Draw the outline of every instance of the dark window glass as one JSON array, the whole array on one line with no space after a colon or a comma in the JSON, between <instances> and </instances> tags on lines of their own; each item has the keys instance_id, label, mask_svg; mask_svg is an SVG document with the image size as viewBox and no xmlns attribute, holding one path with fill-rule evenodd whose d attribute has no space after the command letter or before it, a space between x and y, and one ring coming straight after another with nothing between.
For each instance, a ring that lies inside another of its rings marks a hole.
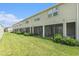
<instances>
[{"instance_id":1,"label":"dark window glass","mask_svg":"<svg viewBox=\"0 0 79 59\"><path fill-rule=\"evenodd\" d=\"M29 23L29 21L26 21L26 23Z\"/></svg>"},{"instance_id":2,"label":"dark window glass","mask_svg":"<svg viewBox=\"0 0 79 59\"><path fill-rule=\"evenodd\" d=\"M60 34L63 35L63 24L56 24L54 25L49 25L45 26L45 36L52 37L56 34Z\"/></svg>"},{"instance_id":3,"label":"dark window glass","mask_svg":"<svg viewBox=\"0 0 79 59\"><path fill-rule=\"evenodd\" d=\"M36 18L35 21L39 21L40 19L41 18Z\"/></svg>"},{"instance_id":4,"label":"dark window glass","mask_svg":"<svg viewBox=\"0 0 79 59\"><path fill-rule=\"evenodd\" d=\"M37 26L39 27L34 27L34 33L35 35L39 35L42 36L43 30L42 26Z\"/></svg>"},{"instance_id":5,"label":"dark window glass","mask_svg":"<svg viewBox=\"0 0 79 59\"><path fill-rule=\"evenodd\" d=\"M69 36L73 38L75 38L76 33L74 32L76 31L75 28L75 22L71 22L73 23L67 23L67 36Z\"/></svg>"},{"instance_id":6,"label":"dark window glass","mask_svg":"<svg viewBox=\"0 0 79 59\"><path fill-rule=\"evenodd\" d=\"M52 17L52 13L47 15L49 16L47 17Z\"/></svg>"},{"instance_id":7,"label":"dark window glass","mask_svg":"<svg viewBox=\"0 0 79 59\"><path fill-rule=\"evenodd\" d=\"M58 15L58 12L54 12L53 15L54 16Z\"/></svg>"}]
</instances>

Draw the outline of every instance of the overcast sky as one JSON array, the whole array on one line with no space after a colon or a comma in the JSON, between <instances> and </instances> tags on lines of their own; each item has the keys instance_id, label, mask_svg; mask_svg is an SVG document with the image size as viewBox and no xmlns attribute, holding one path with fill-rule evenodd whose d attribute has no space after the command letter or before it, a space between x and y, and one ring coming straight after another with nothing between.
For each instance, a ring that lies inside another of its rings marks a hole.
<instances>
[{"instance_id":1,"label":"overcast sky","mask_svg":"<svg viewBox=\"0 0 79 59\"><path fill-rule=\"evenodd\" d=\"M55 4L53 3L15 3L17 4L13 3L0 3L0 24L1 24L5 27L11 26L11 25L20 21L34 14L39 12L40 11L47 9L47 8L52 6Z\"/></svg>"}]
</instances>

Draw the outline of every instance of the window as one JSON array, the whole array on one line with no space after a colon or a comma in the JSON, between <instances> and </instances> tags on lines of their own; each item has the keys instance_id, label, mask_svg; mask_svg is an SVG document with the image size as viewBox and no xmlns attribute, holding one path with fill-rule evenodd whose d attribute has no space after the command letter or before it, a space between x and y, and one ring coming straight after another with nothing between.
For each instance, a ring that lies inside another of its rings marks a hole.
<instances>
[{"instance_id":1,"label":"window","mask_svg":"<svg viewBox=\"0 0 79 59\"><path fill-rule=\"evenodd\" d=\"M56 9L53 9L53 16L59 15L58 14L58 8L54 8Z\"/></svg>"},{"instance_id":2,"label":"window","mask_svg":"<svg viewBox=\"0 0 79 59\"><path fill-rule=\"evenodd\" d=\"M29 23L29 21L26 21L26 23Z\"/></svg>"},{"instance_id":3,"label":"window","mask_svg":"<svg viewBox=\"0 0 79 59\"><path fill-rule=\"evenodd\" d=\"M53 15L53 11L51 9L48 13L48 17L51 17Z\"/></svg>"},{"instance_id":4,"label":"window","mask_svg":"<svg viewBox=\"0 0 79 59\"><path fill-rule=\"evenodd\" d=\"M39 27L34 27L34 33L35 35L39 35L42 36L43 31L43 27L41 26L37 26Z\"/></svg>"},{"instance_id":5,"label":"window","mask_svg":"<svg viewBox=\"0 0 79 59\"><path fill-rule=\"evenodd\" d=\"M22 24L19 24L20 27Z\"/></svg>"},{"instance_id":6,"label":"window","mask_svg":"<svg viewBox=\"0 0 79 59\"><path fill-rule=\"evenodd\" d=\"M58 12L54 12L53 15L54 16L58 15Z\"/></svg>"},{"instance_id":7,"label":"window","mask_svg":"<svg viewBox=\"0 0 79 59\"><path fill-rule=\"evenodd\" d=\"M58 15L58 8L56 8L58 7L54 8L48 12L48 17L50 17Z\"/></svg>"},{"instance_id":8,"label":"window","mask_svg":"<svg viewBox=\"0 0 79 59\"><path fill-rule=\"evenodd\" d=\"M48 14L48 17L51 17L52 16L52 12L51 14Z\"/></svg>"},{"instance_id":9,"label":"window","mask_svg":"<svg viewBox=\"0 0 79 59\"><path fill-rule=\"evenodd\" d=\"M40 19L41 18L36 18L35 21L39 21Z\"/></svg>"}]
</instances>

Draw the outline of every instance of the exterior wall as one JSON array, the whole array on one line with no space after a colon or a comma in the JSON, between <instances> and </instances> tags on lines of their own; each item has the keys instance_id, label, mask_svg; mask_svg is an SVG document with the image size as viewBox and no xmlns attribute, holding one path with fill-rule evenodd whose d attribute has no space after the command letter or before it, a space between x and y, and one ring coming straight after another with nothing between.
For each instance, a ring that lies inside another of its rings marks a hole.
<instances>
[{"instance_id":1,"label":"exterior wall","mask_svg":"<svg viewBox=\"0 0 79 59\"><path fill-rule=\"evenodd\" d=\"M51 9L45 12L35 16L20 23L14 26L16 26L16 28L18 28L22 27L20 28L25 27L38 26L45 25L54 24L63 23L63 21L69 22L73 22L76 21L76 4L74 3L69 3L71 4L65 3L67 4L64 4L60 6L58 6L59 11L57 16L53 16L49 18L48 15L48 13ZM40 18L40 20L39 21L35 21L36 18ZM26 21L29 21L29 23L26 23ZM19 25L22 24L21 26ZM72 9L72 10L71 11L71 9ZM17 27L17 25L18 25L18 26Z\"/></svg>"},{"instance_id":2,"label":"exterior wall","mask_svg":"<svg viewBox=\"0 0 79 59\"><path fill-rule=\"evenodd\" d=\"M6 29L9 31L7 32L12 32L14 30L11 28Z\"/></svg>"},{"instance_id":3,"label":"exterior wall","mask_svg":"<svg viewBox=\"0 0 79 59\"><path fill-rule=\"evenodd\" d=\"M77 26L78 30L78 35L77 39L79 39L79 3L78 5L78 12L77 10L78 15L78 19L77 24L78 22L78 28Z\"/></svg>"},{"instance_id":4,"label":"exterior wall","mask_svg":"<svg viewBox=\"0 0 79 59\"><path fill-rule=\"evenodd\" d=\"M77 40L79 38L79 18L77 17L77 4L76 3L65 3L61 5L60 6L54 7L58 9L58 15L55 16L52 16L52 17L48 17L48 13L53 10L54 8L51 8L45 11L45 12L42 12L43 13L37 14L37 15L28 18L21 22L20 22L14 25L13 25L13 29L18 29L18 28L28 28L29 27L30 28L30 32L34 33L34 27L37 27L38 26L39 27L39 26L42 26L43 27L43 33L42 34L43 34L43 37L45 36L45 32L47 32L45 31L45 26L47 26L47 25L63 24L63 28L62 31L63 31L63 36L67 36L67 23L74 22L76 23L76 37L77 37ZM39 20L36 20L37 18L39 18ZM78 6L78 10L79 10L79 6ZM78 12L79 15L79 12ZM79 4L78 4L79 5Z\"/></svg>"},{"instance_id":5,"label":"exterior wall","mask_svg":"<svg viewBox=\"0 0 79 59\"><path fill-rule=\"evenodd\" d=\"M58 7L59 11L57 16L53 16L49 18L48 15L48 13L50 10L47 11L34 17L33 17L33 21L32 22L33 26L37 26L44 25L54 24L63 23L63 21L69 22L73 22L76 21L76 11L75 13L76 9L76 4L71 4L73 3L69 4L64 4ZM35 18L40 18L40 20L35 22L34 19L37 19ZM72 10L71 11L71 9L72 9Z\"/></svg>"}]
</instances>

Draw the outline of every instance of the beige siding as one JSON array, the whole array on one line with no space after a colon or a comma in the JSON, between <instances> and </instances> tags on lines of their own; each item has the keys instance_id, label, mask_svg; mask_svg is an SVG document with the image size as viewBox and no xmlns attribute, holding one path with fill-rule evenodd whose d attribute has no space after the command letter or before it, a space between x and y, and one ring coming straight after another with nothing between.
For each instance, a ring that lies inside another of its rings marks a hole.
<instances>
[{"instance_id":1,"label":"beige siding","mask_svg":"<svg viewBox=\"0 0 79 59\"><path fill-rule=\"evenodd\" d=\"M59 10L59 14L57 16L53 16L49 18L48 17L48 11L42 14L38 15L33 18L35 18L39 17L40 19L40 21L34 22L36 21L31 22L35 24L32 25L37 26L43 25L54 24L63 23L63 21L70 22L76 21L76 4L65 4L63 5L58 7Z\"/></svg>"},{"instance_id":2,"label":"beige siding","mask_svg":"<svg viewBox=\"0 0 79 59\"><path fill-rule=\"evenodd\" d=\"M51 10L49 10L45 12L35 16L26 20L25 20L22 22L16 25L15 24L16 28L25 27L38 26L46 25L53 24L63 23L64 21L68 22L72 22L76 21L76 4L74 3L69 3L71 4L65 3L67 4L64 4L58 7L59 11L59 12L57 16L53 16L49 18L48 16L48 12ZM35 21L36 18L40 18L40 20L39 21ZM26 23L26 21L29 21L29 23ZM21 24L23 25L18 25Z\"/></svg>"}]
</instances>

